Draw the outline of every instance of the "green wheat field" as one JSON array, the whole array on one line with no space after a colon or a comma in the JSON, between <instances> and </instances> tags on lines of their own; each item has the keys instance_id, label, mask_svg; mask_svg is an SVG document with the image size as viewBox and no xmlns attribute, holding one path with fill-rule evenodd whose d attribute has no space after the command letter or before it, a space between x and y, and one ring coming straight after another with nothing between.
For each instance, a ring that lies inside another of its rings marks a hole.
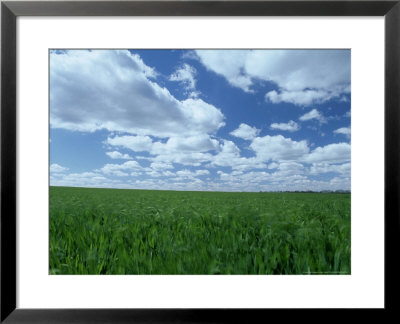
<instances>
[{"instance_id":1,"label":"green wheat field","mask_svg":"<svg viewBox=\"0 0 400 324\"><path fill-rule=\"evenodd\" d=\"M50 247L49 270L50 274L216 274L351 274L350 194L326 193L267 193L197 192L82 188L64 187L50 187Z\"/></svg>"}]
</instances>

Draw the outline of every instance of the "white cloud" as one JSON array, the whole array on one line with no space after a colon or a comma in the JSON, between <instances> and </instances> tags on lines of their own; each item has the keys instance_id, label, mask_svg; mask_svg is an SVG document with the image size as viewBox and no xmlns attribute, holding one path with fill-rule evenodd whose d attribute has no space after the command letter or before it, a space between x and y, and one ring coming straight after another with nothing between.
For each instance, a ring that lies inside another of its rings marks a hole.
<instances>
[{"instance_id":1,"label":"white cloud","mask_svg":"<svg viewBox=\"0 0 400 324\"><path fill-rule=\"evenodd\" d=\"M175 176L175 173L174 173L170 171L163 171L162 174L163 176L168 177Z\"/></svg>"},{"instance_id":2,"label":"white cloud","mask_svg":"<svg viewBox=\"0 0 400 324\"><path fill-rule=\"evenodd\" d=\"M211 166L216 166L231 167L234 169L242 167L247 167L249 163L247 159L240 156L240 150L234 142L227 140L223 140L219 148L219 152L215 155L211 157L212 161L211 162Z\"/></svg>"},{"instance_id":3,"label":"white cloud","mask_svg":"<svg viewBox=\"0 0 400 324\"><path fill-rule=\"evenodd\" d=\"M156 162L165 162L176 163L189 166L199 166L203 163L211 161L214 157L210 153L194 152L186 152L182 153L176 152L177 153L166 154L162 154L150 159Z\"/></svg>"},{"instance_id":4,"label":"white cloud","mask_svg":"<svg viewBox=\"0 0 400 324\"><path fill-rule=\"evenodd\" d=\"M192 172L190 170L184 169L186 170L181 170L176 172L176 176L177 175L180 177L192 177Z\"/></svg>"},{"instance_id":5,"label":"white cloud","mask_svg":"<svg viewBox=\"0 0 400 324\"><path fill-rule=\"evenodd\" d=\"M171 163L159 162L154 162L150 164L150 168L154 169L155 170L160 171L168 169L172 169L174 168L172 164Z\"/></svg>"},{"instance_id":6,"label":"white cloud","mask_svg":"<svg viewBox=\"0 0 400 324\"><path fill-rule=\"evenodd\" d=\"M50 172L53 173L62 173L68 170L68 168L67 168L55 163L54 163L50 165Z\"/></svg>"},{"instance_id":7,"label":"white cloud","mask_svg":"<svg viewBox=\"0 0 400 324\"><path fill-rule=\"evenodd\" d=\"M282 90L278 93L277 91L273 90L265 94L265 98L267 102L276 103L286 102L302 106L309 106L309 105L322 103L329 100L333 98L339 97L341 92L339 91L312 90L292 91Z\"/></svg>"},{"instance_id":8,"label":"white cloud","mask_svg":"<svg viewBox=\"0 0 400 324\"><path fill-rule=\"evenodd\" d=\"M144 169L137 161L128 161L121 164L107 164L99 170L95 171L100 171L107 175L126 176L129 174L127 172L133 171L137 172Z\"/></svg>"},{"instance_id":9,"label":"white cloud","mask_svg":"<svg viewBox=\"0 0 400 324\"><path fill-rule=\"evenodd\" d=\"M279 164L275 162L271 162L273 163L268 164L268 169L275 169L279 167Z\"/></svg>"},{"instance_id":10,"label":"white cloud","mask_svg":"<svg viewBox=\"0 0 400 324\"><path fill-rule=\"evenodd\" d=\"M239 149L234 142L226 140L224 140L222 144L220 146L220 152L213 158L213 162L215 165L224 166L230 166L232 165L232 161L240 157L240 151Z\"/></svg>"},{"instance_id":11,"label":"white cloud","mask_svg":"<svg viewBox=\"0 0 400 324\"><path fill-rule=\"evenodd\" d=\"M155 178L160 177L163 176L161 175L163 174L155 170L148 170L147 172L146 170L146 175L150 177L154 177L152 178L157 177Z\"/></svg>"},{"instance_id":12,"label":"white cloud","mask_svg":"<svg viewBox=\"0 0 400 324\"><path fill-rule=\"evenodd\" d=\"M350 174L344 170L349 167L349 164L326 166L333 169L336 166L338 175L330 180L312 180L306 177L307 172L306 168L301 164L296 162L283 162L275 172L271 173L263 170L257 171L244 172L240 170L229 172L217 171L219 178L211 180L207 178L204 182L198 177L207 176L211 173L205 169L195 170L184 169L175 173L168 171L155 171L147 168L143 173L132 171L121 172L130 176L120 177L113 179L97 172L89 172L69 174L61 174L56 177L51 176L50 180L52 185L96 187L151 189L184 190L193 190L234 191L258 191L262 190L266 191L287 190L325 190L350 189ZM138 178L146 173L150 178ZM338 169L344 169L343 173ZM323 167L321 163L318 167Z\"/></svg>"},{"instance_id":13,"label":"white cloud","mask_svg":"<svg viewBox=\"0 0 400 324\"><path fill-rule=\"evenodd\" d=\"M336 143L334 144L330 144L323 147L319 147L315 149L309 154L303 157L304 162L311 163L332 163L349 162L351 157L351 148L350 144L346 143Z\"/></svg>"},{"instance_id":14,"label":"white cloud","mask_svg":"<svg viewBox=\"0 0 400 324\"><path fill-rule=\"evenodd\" d=\"M255 138L250 145L250 148L254 150L257 157L261 160L266 162L270 160L279 161L297 160L298 159L309 152L309 149L306 141L294 141L289 138L286 138L281 135L273 136L267 136Z\"/></svg>"},{"instance_id":15,"label":"white cloud","mask_svg":"<svg viewBox=\"0 0 400 324\"><path fill-rule=\"evenodd\" d=\"M210 173L209 171L204 169L205 170L196 170L195 173L197 176L209 175Z\"/></svg>"},{"instance_id":16,"label":"white cloud","mask_svg":"<svg viewBox=\"0 0 400 324\"><path fill-rule=\"evenodd\" d=\"M190 98L194 99L198 97L201 93L200 91L194 90L195 91L190 91L188 95L188 98Z\"/></svg>"},{"instance_id":17,"label":"white cloud","mask_svg":"<svg viewBox=\"0 0 400 324\"><path fill-rule=\"evenodd\" d=\"M197 152L206 152L211 150L215 150L218 146L218 141L214 139L210 138L210 136L205 134L201 134L203 135L184 137L177 137L179 136L169 138L166 143L157 142L153 143L150 153L155 154L169 154L174 153Z\"/></svg>"},{"instance_id":18,"label":"white cloud","mask_svg":"<svg viewBox=\"0 0 400 324\"><path fill-rule=\"evenodd\" d=\"M335 177L329 181L329 183L331 190L337 190L339 189L350 190L351 186L351 184L350 177L344 178L339 177Z\"/></svg>"},{"instance_id":19,"label":"white cloud","mask_svg":"<svg viewBox=\"0 0 400 324\"><path fill-rule=\"evenodd\" d=\"M198 136L180 137L178 136L170 137L166 142L154 141L148 136L132 136L128 135L120 136L108 137L105 143L114 146L118 146L126 148L136 152L144 151L153 155L174 154L174 153L181 154L188 152L204 152L214 150L218 147L218 141L205 134L199 134Z\"/></svg>"},{"instance_id":20,"label":"white cloud","mask_svg":"<svg viewBox=\"0 0 400 324\"><path fill-rule=\"evenodd\" d=\"M280 171L276 172L276 175L282 176L295 175L301 175L305 172L305 168L301 163L290 161L292 162L283 162L279 164L279 170Z\"/></svg>"},{"instance_id":21,"label":"white cloud","mask_svg":"<svg viewBox=\"0 0 400 324\"><path fill-rule=\"evenodd\" d=\"M278 87L291 91L297 91L307 89L320 89L322 88L329 89L338 85L349 84L350 80L350 50L274 50L266 51L258 50L250 52L245 64L246 71L250 74L265 80L272 80L280 86Z\"/></svg>"},{"instance_id":22,"label":"white cloud","mask_svg":"<svg viewBox=\"0 0 400 324\"><path fill-rule=\"evenodd\" d=\"M299 125L295 122L291 120L287 123L274 123L270 125L271 130L272 129L276 129L280 130L294 132L292 131L297 131L300 129Z\"/></svg>"},{"instance_id":23,"label":"white cloud","mask_svg":"<svg viewBox=\"0 0 400 324\"><path fill-rule=\"evenodd\" d=\"M123 154L117 151L113 151L111 152L106 152L106 156L107 155L112 159L132 159L132 157L131 156L127 154Z\"/></svg>"},{"instance_id":24,"label":"white cloud","mask_svg":"<svg viewBox=\"0 0 400 324\"><path fill-rule=\"evenodd\" d=\"M277 85L279 92L273 91L268 93L266 98L273 103L288 102L298 105L307 105L324 102L333 98L340 98L341 94L350 92L350 50L344 50L197 50L196 53L200 61L208 69L220 75L224 76L231 85L242 89L249 93L256 80L270 81Z\"/></svg>"},{"instance_id":25,"label":"white cloud","mask_svg":"<svg viewBox=\"0 0 400 324\"><path fill-rule=\"evenodd\" d=\"M224 125L224 117L220 110L200 99L188 99L180 101L173 97L167 89L160 86L151 79L156 76L156 72L142 61L140 57L125 50L71 50L60 54L50 53L50 119L51 127L80 131L91 132L102 129L106 129L110 131L121 131L139 135L150 135L160 137L166 137L180 135L194 135L200 133L213 133Z\"/></svg>"},{"instance_id":26,"label":"white cloud","mask_svg":"<svg viewBox=\"0 0 400 324\"><path fill-rule=\"evenodd\" d=\"M310 170L310 174L315 175L332 172L337 173L343 174L349 176L350 176L351 167L350 163L337 164L321 163L315 163L311 166Z\"/></svg>"},{"instance_id":27,"label":"white cloud","mask_svg":"<svg viewBox=\"0 0 400 324\"><path fill-rule=\"evenodd\" d=\"M172 81L178 81L182 82L187 90L194 90L196 86L196 81L195 77L196 73L196 69L193 67L185 63L183 66L170 75L169 80Z\"/></svg>"},{"instance_id":28,"label":"white cloud","mask_svg":"<svg viewBox=\"0 0 400 324\"><path fill-rule=\"evenodd\" d=\"M85 172L81 173L62 174L59 178L50 177L50 184L53 186L60 186L83 187L100 187L121 188L130 187L126 183L116 180L110 179L99 173L95 172Z\"/></svg>"},{"instance_id":29,"label":"white cloud","mask_svg":"<svg viewBox=\"0 0 400 324\"><path fill-rule=\"evenodd\" d=\"M238 170L242 171L252 169L257 169L266 168L267 165L255 157L246 158L240 155L240 150L233 141L223 140L223 142L220 146L220 151L216 155L212 157L211 166L217 166L230 167L234 170Z\"/></svg>"},{"instance_id":30,"label":"white cloud","mask_svg":"<svg viewBox=\"0 0 400 324\"><path fill-rule=\"evenodd\" d=\"M242 89L247 92L251 91L250 90L250 86L252 85L251 76L247 75L243 70L244 63L248 54L248 50L197 50L195 51L198 56L200 60L207 69L225 77L230 84L234 86Z\"/></svg>"},{"instance_id":31,"label":"white cloud","mask_svg":"<svg viewBox=\"0 0 400 324\"><path fill-rule=\"evenodd\" d=\"M197 170L193 171L186 169L178 171L177 170L176 175L180 178L185 178L192 179L199 176L208 175L210 172L207 170Z\"/></svg>"},{"instance_id":32,"label":"white cloud","mask_svg":"<svg viewBox=\"0 0 400 324\"><path fill-rule=\"evenodd\" d=\"M144 151L149 153L153 156L145 158L154 162L173 163L179 163L185 165L199 166L204 162L208 162L212 160L212 155L205 152L219 150L219 144L217 140L212 138L206 134L200 134L196 136L181 137L177 136L171 137L165 142L157 141L153 142L151 138L147 136L132 136L128 135L109 137L106 142L106 144L123 147L137 152L140 151Z\"/></svg>"},{"instance_id":33,"label":"white cloud","mask_svg":"<svg viewBox=\"0 0 400 324\"><path fill-rule=\"evenodd\" d=\"M186 50L188 51L184 51L181 56L182 59L197 60L198 58L198 57L194 50Z\"/></svg>"},{"instance_id":34,"label":"white cloud","mask_svg":"<svg viewBox=\"0 0 400 324\"><path fill-rule=\"evenodd\" d=\"M241 138L247 140L251 140L257 136L259 134L260 130L256 128L243 123L241 123L238 128L231 132L229 133L232 135L236 137Z\"/></svg>"},{"instance_id":35,"label":"white cloud","mask_svg":"<svg viewBox=\"0 0 400 324\"><path fill-rule=\"evenodd\" d=\"M341 134L347 136L345 137L350 137L351 133L351 131L350 127L342 127L344 128L340 128L333 131L334 134Z\"/></svg>"},{"instance_id":36,"label":"white cloud","mask_svg":"<svg viewBox=\"0 0 400 324\"><path fill-rule=\"evenodd\" d=\"M287 190L291 191L298 190L313 190L317 191L324 190L350 189L350 179L347 175L342 175L329 180L312 180L307 177L307 170L302 164L294 162L284 162L279 170L272 173L261 171L252 171L245 173L216 171L219 176L219 182L214 182L207 185L215 190L236 191L276 191Z\"/></svg>"},{"instance_id":37,"label":"white cloud","mask_svg":"<svg viewBox=\"0 0 400 324\"><path fill-rule=\"evenodd\" d=\"M290 191L299 190L313 190L317 191L324 190L350 189L350 178L346 177L336 177L331 180L322 181L320 180L312 180L304 175L305 171L300 170L298 171L279 171L272 173L268 173L263 171L259 172L250 172L235 176L225 173L220 174L220 180L225 182L220 186L231 188L230 190L237 191L245 190L256 191L262 190L267 191L277 191L286 190Z\"/></svg>"},{"instance_id":38,"label":"white cloud","mask_svg":"<svg viewBox=\"0 0 400 324\"><path fill-rule=\"evenodd\" d=\"M108 137L105 143L110 145L113 146L118 146L129 149L135 152L148 151L150 151L152 147L153 143L152 139L148 136L137 136L123 135L125 136L120 136Z\"/></svg>"},{"instance_id":39,"label":"white cloud","mask_svg":"<svg viewBox=\"0 0 400 324\"><path fill-rule=\"evenodd\" d=\"M326 119L317 109L313 109L307 113L303 115L298 119L301 121L308 121L314 119L318 120L321 123L326 123Z\"/></svg>"}]
</instances>

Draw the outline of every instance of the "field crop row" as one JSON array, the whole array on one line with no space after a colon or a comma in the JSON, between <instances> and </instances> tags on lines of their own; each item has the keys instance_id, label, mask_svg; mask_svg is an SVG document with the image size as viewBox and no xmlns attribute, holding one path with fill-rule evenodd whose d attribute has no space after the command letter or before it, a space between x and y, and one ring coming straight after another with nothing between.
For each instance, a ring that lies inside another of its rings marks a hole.
<instances>
[{"instance_id":1,"label":"field crop row","mask_svg":"<svg viewBox=\"0 0 400 324\"><path fill-rule=\"evenodd\" d=\"M350 194L288 193L238 193L216 192L190 192L50 187L50 274L350 274L351 269L350 254Z\"/></svg>"}]
</instances>

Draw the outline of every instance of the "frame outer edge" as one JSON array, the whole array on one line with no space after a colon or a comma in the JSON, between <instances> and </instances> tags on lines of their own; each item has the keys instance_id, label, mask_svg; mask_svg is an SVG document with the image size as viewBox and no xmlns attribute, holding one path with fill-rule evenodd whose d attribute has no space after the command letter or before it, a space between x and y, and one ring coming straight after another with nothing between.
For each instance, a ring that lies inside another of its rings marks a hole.
<instances>
[{"instance_id":1,"label":"frame outer edge","mask_svg":"<svg viewBox=\"0 0 400 324\"><path fill-rule=\"evenodd\" d=\"M400 233L400 172L399 168L400 164L400 1L388 13L385 18L385 309L395 310L398 306L398 302L395 296L398 296L399 278L395 270L396 269L394 256L398 254L398 248Z\"/></svg>"},{"instance_id":2,"label":"frame outer edge","mask_svg":"<svg viewBox=\"0 0 400 324\"><path fill-rule=\"evenodd\" d=\"M255 0L165 0L103 1L45 1L5 1L10 9L18 16L119 16L384 16L398 0L271 0L267 1Z\"/></svg>"},{"instance_id":3,"label":"frame outer edge","mask_svg":"<svg viewBox=\"0 0 400 324\"><path fill-rule=\"evenodd\" d=\"M16 16L3 2L1 5L1 127L1 226L1 239L0 243L1 247L1 272L0 276L1 290L0 300L1 306L0 321L2 321L11 313L15 310L16 306Z\"/></svg>"},{"instance_id":4,"label":"frame outer edge","mask_svg":"<svg viewBox=\"0 0 400 324\"><path fill-rule=\"evenodd\" d=\"M25 321L30 317L31 310L16 310L16 232L9 229L16 229L16 88L16 22L17 10L2 2L1 7L1 112L0 117L1 149L0 153L1 161L1 190L0 203L1 215L0 228L1 234L0 247L1 251L0 266L0 282L1 286L0 299L1 306L0 313L0 323L11 314L6 323L15 322L11 317L26 314L16 322ZM386 14L385 21L385 308L393 310L398 306L394 297L390 301L388 296L395 296L400 281L395 275L393 258L399 253L394 249L397 247L400 230L400 192L399 187L400 177L400 117L400 3L398 0L396 5ZM48 319L49 310L41 310L44 312L42 320ZM61 309L55 312L63 312Z\"/></svg>"}]
</instances>

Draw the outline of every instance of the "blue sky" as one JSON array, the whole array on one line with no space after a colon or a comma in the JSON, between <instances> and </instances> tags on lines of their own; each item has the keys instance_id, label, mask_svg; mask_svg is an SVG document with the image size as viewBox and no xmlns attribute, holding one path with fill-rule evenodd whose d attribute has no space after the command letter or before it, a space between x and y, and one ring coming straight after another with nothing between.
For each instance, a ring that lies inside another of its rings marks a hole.
<instances>
[{"instance_id":1,"label":"blue sky","mask_svg":"<svg viewBox=\"0 0 400 324\"><path fill-rule=\"evenodd\" d=\"M62 186L99 187L146 189L181 190L241 191L320 190L350 189L351 66L350 50L90 50L50 51L50 185Z\"/></svg>"}]
</instances>

